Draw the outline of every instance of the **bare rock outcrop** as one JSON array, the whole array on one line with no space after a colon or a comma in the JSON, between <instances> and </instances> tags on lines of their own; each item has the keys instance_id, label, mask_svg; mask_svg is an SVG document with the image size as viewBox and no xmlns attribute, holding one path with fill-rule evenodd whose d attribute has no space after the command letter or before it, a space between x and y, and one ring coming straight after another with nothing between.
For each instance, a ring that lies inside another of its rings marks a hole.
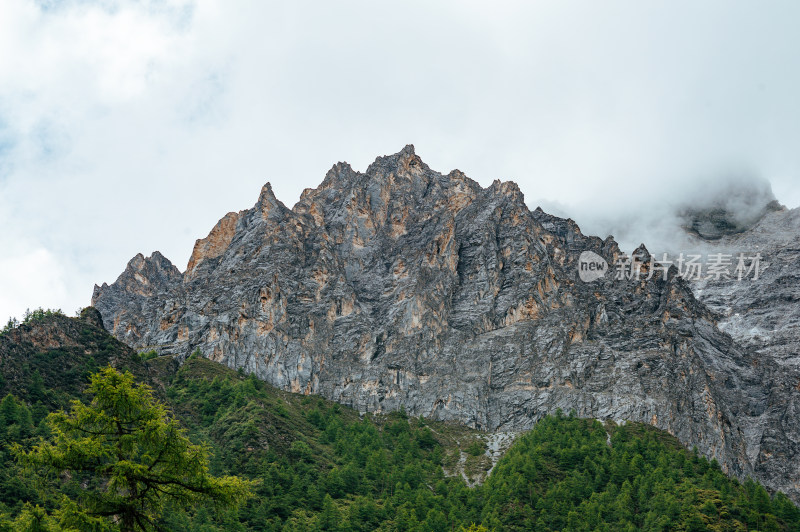
<instances>
[{"instance_id":1,"label":"bare rock outcrop","mask_svg":"<svg viewBox=\"0 0 800 532\"><path fill-rule=\"evenodd\" d=\"M717 328L718 315L696 299L690 286L671 269L666 278L616 279L612 272L589 284L579 280L578 263L582 252L591 251L613 266L621 256L615 241L583 235L575 222L528 209L516 184L497 181L485 189L456 169L445 175L432 170L408 146L395 155L380 157L362 174L345 163L335 164L318 188L306 190L292 210L280 203L266 184L254 208L224 217L207 238L199 241L184 275L159 254L135 257L115 283L95 288L92 302L101 312L106 329L135 347L185 356L197 348L210 358L254 374L276 386L296 392L317 393L364 411L384 411L404 407L410 414L458 420L486 430L525 430L547 412L574 410L581 417L641 421L668 430L688 446L694 446L739 477L750 475L800 501L797 412L800 407L797 375Z\"/></svg>"}]
</instances>

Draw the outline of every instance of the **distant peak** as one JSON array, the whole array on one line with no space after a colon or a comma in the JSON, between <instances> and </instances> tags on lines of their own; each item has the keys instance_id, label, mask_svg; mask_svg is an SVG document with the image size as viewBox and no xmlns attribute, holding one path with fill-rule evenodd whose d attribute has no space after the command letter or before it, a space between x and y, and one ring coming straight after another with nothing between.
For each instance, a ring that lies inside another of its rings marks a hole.
<instances>
[{"instance_id":1,"label":"distant peak","mask_svg":"<svg viewBox=\"0 0 800 532\"><path fill-rule=\"evenodd\" d=\"M524 204L524 195L515 181L502 181L496 178L490 186L488 190L495 194L506 197L515 202Z\"/></svg>"},{"instance_id":2,"label":"distant peak","mask_svg":"<svg viewBox=\"0 0 800 532\"><path fill-rule=\"evenodd\" d=\"M520 192L519 187L516 182L512 181L502 181L499 179L495 179L490 187L504 193L513 192Z\"/></svg>"},{"instance_id":3,"label":"distant peak","mask_svg":"<svg viewBox=\"0 0 800 532\"><path fill-rule=\"evenodd\" d=\"M127 265L127 270L140 270L145 266L146 260L142 253L137 253L134 257L130 259Z\"/></svg>"},{"instance_id":4,"label":"distant peak","mask_svg":"<svg viewBox=\"0 0 800 532\"><path fill-rule=\"evenodd\" d=\"M651 256L647 248L644 243L641 243L634 251L632 255L640 261L645 262L650 260Z\"/></svg>"},{"instance_id":5,"label":"distant peak","mask_svg":"<svg viewBox=\"0 0 800 532\"><path fill-rule=\"evenodd\" d=\"M164 276L167 278L176 278L181 276L180 271L174 266L170 260L165 257L158 251L154 251L150 256L146 257L139 253L130 260L123 275L127 274L135 277L140 275L144 278L152 277L153 275Z\"/></svg>"},{"instance_id":6,"label":"distant peak","mask_svg":"<svg viewBox=\"0 0 800 532\"><path fill-rule=\"evenodd\" d=\"M160 267L169 267L173 266L171 262L158 251L157 250L152 252L150 256L146 257L141 253L138 253L129 261L128 266L136 269L142 269L148 264L155 264Z\"/></svg>"},{"instance_id":7,"label":"distant peak","mask_svg":"<svg viewBox=\"0 0 800 532\"><path fill-rule=\"evenodd\" d=\"M229 212L221 219L216 224L205 238L196 240L194 248L186 268L184 280L191 279L200 263L206 260L216 258L223 254L230 244L234 236L239 218L239 213L233 212ZM262 189L262 194L264 194L264 189ZM265 188L270 184L266 184Z\"/></svg>"},{"instance_id":8,"label":"distant peak","mask_svg":"<svg viewBox=\"0 0 800 532\"><path fill-rule=\"evenodd\" d=\"M276 197L269 181L263 185L260 194L259 202L265 199L269 200L277 198Z\"/></svg>"},{"instance_id":9,"label":"distant peak","mask_svg":"<svg viewBox=\"0 0 800 532\"><path fill-rule=\"evenodd\" d=\"M267 182L262 188L256 205L256 209L261 212L261 215L264 220L271 219L279 219L288 209L278 200L273 191L271 183Z\"/></svg>"},{"instance_id":10,"label":"distant peak","mask_svg":"<svg viewBox=\"0 0 800 532\"><path fill-rule=\"evenodd\" d=\"M770 212L779 211L785 208L775 198L769 182L761 178L745 175L709 181L698 188L693 197L678 208L678 215L681 219L684 230L705 240L717 240L723 237L741 233L751 228Z\"/></svg>"},{"instance_id":11,"label":"distant peak","mask_svg":"<svg viewBox=\"0 0 800 532\"><path fill-rule=\"evenodd\" d=\"M399 155L412 156L416 155L415 153L415 149L413 144L408 144L397 154Z\"/></svg>"},{"instance_id":12,"label":"distant peak","mask_svg":"<svg viewBox=\"0 0 800 532\"><path fill-rule=\"evenodd\" d=\"M161 251L155 250L151 255L150 259L159 261L160 262L164 261L172 263L164 256L164 255L159 252Z\"/></svg>"},{"instance_id":13,"label":"distant peak","mask_svg":"<svg viewBox=\"0 0 800 532\"><path fill-rule=\"evenodd\" d=\"M420 170L429 168L416 153L413 144L408 144L403 149L396 153L391 155L377 157L373 163L368 167L366 172L368 175L378 173L382 171L391 171L397 169L401 169L406 171L412 168L416 168Z\"/></svg>"},{"instance_id":14,"label":"distant peak","mask_svg":"<svg viewBox=\"0 0 800 532\"><path fill-rule=\"evenodd\" d=\"M330 187L334 184L347 179L355 173L350 164L349 163L340 161L333 165L330 170L328 170L323 181L319 187L323 189ZM310 193L317 189L308 189Z\"/></svg>"}]
</instances>

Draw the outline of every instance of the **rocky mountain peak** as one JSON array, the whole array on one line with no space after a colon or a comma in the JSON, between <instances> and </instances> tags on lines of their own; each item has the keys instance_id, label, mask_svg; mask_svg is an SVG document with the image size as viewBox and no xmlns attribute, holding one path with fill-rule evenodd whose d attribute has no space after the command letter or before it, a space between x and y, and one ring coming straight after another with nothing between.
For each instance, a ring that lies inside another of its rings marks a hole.
<instances>
[{"instance_id":1,"label":"rocky mountain peak","mask_svg":"<svg viewBox=\"0 0 800 532\"><path fill-rule=\"evenodd\" d=\"M676 275L618 279L607 270L620 256L615 240L584 235L574 221L527 209L521 190L513 183L496 181L485 189L456 169L444 175L425 166L410 145L394 155L379 157L361 174L345 163L335 164L319 187L306 190L291 211L265 186L254 209L226 215L196 246L185 275L157 258L135 258L115 283L96 289L93 300L110 332L134 346L184 356L198 348L209 358L246 371L289 391L320 394L365 411L385 411L404 407L408 414L459 420L485 430L528 428L545 414L559 409L592 418L641 421L669 431L690 447L695 445L737 476L751 475L799 497L800 473L793 465L800 452L791 442L800 440L800 427L775 425L800 406L799 376L779 370L770 360L759 359L718 329L709 310L695 299L688 284ZM581 280L579 258L587 251L604 274L588 282Z\"/></svg>"},{"instance_id":2,"label":"rocky mountain peak","mask_svg":"<svg viewBox=\"0 0 800 532\"><path fill-rule=\"evenodd\" d=\"M398 155L405 157L413 157L416 155L415 152L415 148L413 144L408 144L404 146L404 147L399 153L398 151Z\"/></svg>"},{"instance_id":3,"label":"rocky mountain peak","mask_svg":"<svg viewBox=\"0 0 800 532\"><path fill-rule=\"evenodd\" d=\"M257 202L255 208L260 214L263 220L268 220L277 221L283 218L289 211L284 204L277 199L269 182L267 182L262 188Z\"/></svg>"},{"instance_id":4,"label":"rocky mountain peak","mask_svg":"<svg viewBox=\"0 0 800 532\"><path fill-rule=\"evenodd\" d=\"M146 257L139 253L130 260L125 269L114 284L120 288L124 286L125 290L145 296L153 295L165 287L170 286L182 279L182 274L171 262L158 251L154 251L150 256ZM95 285L93 297L97 297L110 287L104 282L102 286Z\"/></svg>"},{"instance_id":5,"label":"rocky mountain peak","mask_svg":"<svg viewBox=\"0 0 800 532\"><path fill-rule=\"evenodd\" d=\"M188 278L193 278L196 267L205 260L216 258L223 254L230 244L233 238L238 220L242 213L229 212L216 224L207 237L197 240L190 258L184 275ZM268 189L266 185L262 191L261 197L263 198L265 194L264 189ZM262 205L260 199L258 205ZM268 192L271 193L271 187ZM263 205L261 211L263 212Z\"/></svg>"},{"instance_id":6,"label":"rocky mountain peak","mask_svg":"<svg viewBox=\"0 0 800 532\"><path fill-rule=\"evenodd\" d=\"M408 144L400 151L392 155L382 156L378 156L372 164L367 169L366 174L379 174L382 170L395 171L403 171L418 170L422 168L415 168L420 167L424 164L420 158L416 155L413 144Z\"/></svg>"},{"instance_id":7,"label":"rocky mountain peak","mask_svg":"<svg viewBox=\"0 0 800 532\"><path fill-rule=\"evenodd\" d=\"M633 251L632 256L637 258L640 262L647 262L651 260L651 255L644 243L642 243Z\"/></svg>"},{"instance_id":8,"label":"rocky mountain peak","mask_svg":"<svg viewBox=\"0 0 800 532\"><path fill-rule=\"evenodd\" d=\"M347 162L336 162L326 174L319 188L324 189L336 186L341 186L341 184L346 182L357 173ZM307 190L310 193L317 189L307 188L304 192L301 198L305 195Z\"/></svg>"}]
</instances>

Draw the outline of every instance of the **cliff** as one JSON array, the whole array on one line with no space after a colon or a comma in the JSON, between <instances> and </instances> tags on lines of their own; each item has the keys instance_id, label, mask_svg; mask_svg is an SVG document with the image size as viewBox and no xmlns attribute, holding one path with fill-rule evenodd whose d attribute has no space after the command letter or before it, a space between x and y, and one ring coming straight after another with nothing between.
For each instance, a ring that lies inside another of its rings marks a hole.
<instances>
[{"instance_id":1,"label":"cliff","mask_svg":"<svg viewBox=\"0 0 800 532\"><path fill-rule=\"evenodd\" d=\"M800 428L794 421L798 407L800 374L718 329L718 314L696 299L690 286L671 269L666 277L615 280L613 272L587 284L578 277L580 253L592 250L612 267L621 256L615 241L583 235L576 224L527 207L516 184L496 181L486 189L457 170L445 175L432 170L408 146L395 155L380 157L362 174L345 163L335 164L317 189L307 189L291 210L276 199L268 183L252 209L226 215L196 247L184 274L158 253L133 258L116 283L95 288L92 300L109 332L135 347L185 356L198 347L208 358L251 373L288 391L319 394L364 411L389 411L403 406L410 415L461 421L486 431L527 429L548 412L573 410L581 417L645 422L670 432L686 445L720 461L725 470L740 477L750 475L800 501L800 471L796 466Z\"/></svg>"}]
</instances>

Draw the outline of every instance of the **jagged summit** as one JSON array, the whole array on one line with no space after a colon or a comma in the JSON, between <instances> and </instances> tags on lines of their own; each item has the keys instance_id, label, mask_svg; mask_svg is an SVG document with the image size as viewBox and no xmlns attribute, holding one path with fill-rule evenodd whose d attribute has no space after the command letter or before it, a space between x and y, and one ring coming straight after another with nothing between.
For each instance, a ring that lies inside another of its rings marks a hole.
<instances>
[{"instance_id":1,"label":"jagged summit","mask_svg":"<svg viewBox=\"0 0 800 532\"><path fill-rule=\"evenodd\" d=\"M156 293L162 287L168 286L182 278L182 274L171 262L158 251L154 251L150 256L146 257L140 253L133 257L128 263L125 269L112 286L126 287L124 289L146 296L150 296ZM93 298L109 289L109 285L103 282L102 286L95 285L93 291Z\"/></svg>"},{"instance_id":2,"label":"jagged summit","mask_svg":"<svg viewBox=\"0 0 800 532\"><path fill-rule=\"evenodd\" d=\"M184 356L198 348L209 358L246 371L287 390L319 394L366 411L384 411L404 407L408 414L459 420L487 430L527 428L547 412L574 410L583 417L633 420L653 424L719 460L728 471L741 476L749 474L798 496L800 473L792 465L797 453L789 442L800 441L800 428L793 426L762 441L767 421L787 416L800 395L790 382L798 377L756 357L717 329L712 316L677 275L617 281L610 273L588 283L578 277L580 255L588 250L613 265L621 254L613 239L583 235L575 222L529 208L515 183L496 181L486 189L457 170L443 175L424 164L410 145L394 155L379 157L361 174L345 163L334 164L319 187L306 190L292 210L283 206L266 184L253 208L224 216L196 246L185 274L160 259L135 259L115 283L96 288L92 299L109 331L136 347ZM787 397L771 397L771 389L786 390Z\"/></svg>"},{"instance_id":3,"label":"jagged summit","mask_svg":"<svg viewBox=\"0 0 800 532\"><path fill-rule=\"evenodd\" d=\"M645 244L642 243L633 251L632 256L637 257L641 261L647 261L651 259L651 255Z\"/></svg>"},{"instance_id":4,"label":"jagged summit","mask_svg":"<svg viewBox=\"0 0 800 532\"><path fill-rule=\"evenodd\" d=\"M375 160L367 169L366 174L370 174L374 173L380 169L384 169L403 168L407 169L414 166L424 164L421 159L416 154L413 144L408 144L401 150L395 154L384 156L378 156Z\"/></svg>"}]
</instances>

